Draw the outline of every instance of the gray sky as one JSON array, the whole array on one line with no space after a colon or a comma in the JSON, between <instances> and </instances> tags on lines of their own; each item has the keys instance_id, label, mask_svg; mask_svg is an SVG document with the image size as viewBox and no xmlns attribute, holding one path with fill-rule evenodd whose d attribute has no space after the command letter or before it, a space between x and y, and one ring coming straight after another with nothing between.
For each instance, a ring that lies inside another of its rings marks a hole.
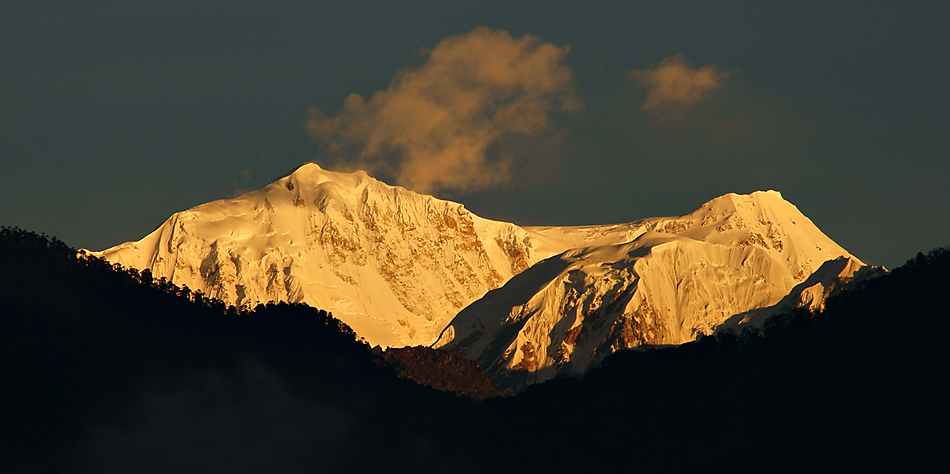
<instances>
[{"instance_id":1,"label":"gray sky","mask_svg":"<svg viewBox=\"0 0 950 474\"><path fill-rule=\"evenodd\" d=\"M425 67L429 51L449 36L470 34L478 25L509 32L516 41L527 33L557 47L570 46L560 64L571 69L574 93L584 108L553 116L546 133L509 137L493 142L486 154L510 159L509 180L481 190L440 188L435 195L462 202L479 215L526 225L610 223L689 212L722 193L777 189L842 246L869 263L897 266L918 252L950 244L950 91L950 34L944 23L950 14L947 2L537 2L332 2L170 1L51 2L11 0L0 5L0 223L55 235L71 246L99 249L143 237L176 211L259 187L305 161L332 162L321 142L305 128L311 106L331 117L341 117L345 97L355 92L368 99L389 86L398 70ZM644 107L650 87L630 75L631 70L654 71L663 60L679 54L693 71L709 65L723 79L701 99L664 116Z\"/></svg>"}]
</instances>

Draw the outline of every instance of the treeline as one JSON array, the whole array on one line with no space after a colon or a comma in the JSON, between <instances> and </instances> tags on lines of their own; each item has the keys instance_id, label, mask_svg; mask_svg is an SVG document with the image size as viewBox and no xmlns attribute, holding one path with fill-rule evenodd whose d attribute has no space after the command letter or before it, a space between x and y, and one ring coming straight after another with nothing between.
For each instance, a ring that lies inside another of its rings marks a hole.
<instances>
[{"instance_id":1,"label":"treeline","mask_svg":"<svg viewBox=\"0 0 950 474\"><path fill-rule=\"evenodd\" d=\"M582 378L558 378L514 396L498 397L475 363L450 353L423 348L374 351L331 314L301 305L268 305L244 312L144 274L83 257L57 239L5 227L0 236L0 472L561 472L707 470L919 470L942 464L950 423L946 406L950 324L950 251L943 248L919 255L900 268L829 300L821 313L798 311L771 319L763 329L723 334L669 349L617 352ZM406 380L467 395L459 397Z\"/></svg>"},{"instance_id":2,"label":"treeline","mask_svg":"<svg viewBox=\"0 0 950 474\"><path fill-rule=\"evenodd\" d=\"M947 381L950 374L950 250L945 248L918 255L900 268L829 300L823 312L801 310L771 318L763 329L723 334L673 348L615 353L582 378L562 378L528 388L526 392L510 399L490 400L440 427L454 434L439 447L462 458L470 443L481 442L488 463L475 465L475 472L499 464L515 469L570 471L631 470L660 471L702 469L754 471L833 470L918 470L946 466L944 453L950 439L950 385ZM473 424L508 428L492 436L466 428Z\"/></svg>"},{"instance_id":3,"label":"treeline","mask_svg":"<svg viewBox=\"0 0 950 474\"><path fill-rule=\"evenodd\" d=\"M137 271L83 256L57 239L11 227L0 229L0 441L0 472L192 472L307 472L316 464L331 470L353 471L358 466L372 466L377 455L389 460L403 458L417 439L405 433L418 433L438 415L475 403L469 398L436 391L405 380L346 325L325 312L300 304L267 304L248 311L226 306L215 300ZM439 360L441 367L463 366L458 371L470 373L470 360ZM203 463L211 459L224 463L211 469ZM409 360L402 357L399 370L404 373ZM196 449L196 444L210 445L210 451ZM464 382L451 388L467 390Z\"/></svg>"},{"instance_id":4,"label":"treeline","mask_svg":"<svg viewBox=\"0 0 950 474\"><path fill-rule=\"evenodd\" d=\"M374 353L395 369L399 377L412 380L418 384L478 400L512 395L495 388L477 361L467 359L459 351L434 349L422 346L390 348L384 351L374 347Z\"/></svg>"}]
</instances>

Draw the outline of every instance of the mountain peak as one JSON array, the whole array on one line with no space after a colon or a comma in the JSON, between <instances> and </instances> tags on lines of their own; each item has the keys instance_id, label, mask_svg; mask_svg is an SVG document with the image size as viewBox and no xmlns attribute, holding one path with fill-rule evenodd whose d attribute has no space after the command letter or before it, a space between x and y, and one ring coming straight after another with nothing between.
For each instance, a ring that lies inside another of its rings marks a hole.
<instances>
[{"instance_id":1,"label":"mountain peak","mask_svg":"<svg viewBox=\"0 0 950 474\"><path fill-rule=\"evenodd\" d=\"M113 262L140 269L150 269L156 278L164 277L177 284L201 291L228 304L252 306L269 301L301 302L330 311L372 344L385 346L428 345L460 309L505 282L514 274L554 253L535 250L527 242L528 233L513 224L491 221L472 214L460 204L420 194L376 180L363 171L348 173L325 170L315 163L307 163L262 189L236 198L211 202L174 214L161 227L138 242L130 242L96 253Z\"/></svg>"},{"instance_id":2,"label":"mountain peak","mask_svg":"<svg viewBox=\"0 0 950 474\"><path fill-rule=\"evenodd\" d=\"M827 260L850 255L821 232L777 191L722 195L687 215L644 219L624 224L568 227L526 227L480 218L462 205L380 182L363 171L349 173L326 170L315 163L306 163L261 189L235 198L206 203L175 214L148 236L94 254L125 266L140 269L236 306L284 301L301 302L332 312L371 344L394 347L451 343L494 370L547 369L541 378L551 376L559 363L580 369L616 349L641 344L684 342L699 332L707 333L735 313L773 304ZM534 333L511 332L512 341L496 341L497 330L514 322ZM491 360L474 350L481 347L511 350ZM639 327L626 316L653 321L657 327ZM512 287L505 283L530 268ZM578 332L582 326L610 334ZM621 311L594 314L604 308ZM484 334L474 336L473 324Z\"/></svg>"},{"instance_id":3,"label":"mountain peak","mask_svg":"<svg viewBox=\"0 0 950 474\"><path fill-rule=\"evenodd\" d=\"M748 194L726 193L707 202L699 208L733 208L740 209L761 204L776 205L774 204L789 203L783 197L779 191L773 190L759 190Z\"/></svg>"},{"instance_id":4,"label":"mountain peak","mask_svg":"<svg viewBox=\"0 0 950 474\"><path fill-rule=\"evenodd\" d=\"M776 191L762 191L744 195L730 193L709 201L694 212L680 216L647 219L613 226L528 229L550 242L566 242L574 249L538 264L459 312L434 346L453 349L479 361L497 387L517 390L563 373L579 374L614 351L642 346L680 344L694 340L699 334L710 334L733 315L775 305L826 262L837 259L846 264L829 278L848 278L865 265L821 232L809 219ZM819 305L824 293L796 301Z\"/></svg>"},{"instance_id":5,"label":"mountain peak","mask_svg":"<svg viewBox=\"0 0 950 474\"><path fill-rule=\"evenodd\" d=\"M287 182L297 183L314 186L326 182L334 182L349 187L358 187L362 182L370 180L377 181L362 170L358 170L350 173L327 170L316 163L312 162L307 162L280 177L273 183L280 183L286 185Z\"/></svg>"}]
</instances>

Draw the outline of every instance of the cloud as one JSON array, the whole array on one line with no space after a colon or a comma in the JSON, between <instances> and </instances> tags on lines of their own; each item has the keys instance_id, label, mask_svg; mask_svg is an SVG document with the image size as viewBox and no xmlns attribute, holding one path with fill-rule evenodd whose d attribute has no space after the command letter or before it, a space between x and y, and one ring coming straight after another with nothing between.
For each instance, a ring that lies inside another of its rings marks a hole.
<instances>
[{"instance_id":1,"label":"cloud","mask_svg":"<svg viewBox=\"0 0 950 474\"><path fill-rule=\"evenodd\" d=\"M629 72L630 77L639 82L641 86L647 89L647 96L640 108L641 111L651 113L660 118L678 118L684 111L705 98L711 92L722 88L729 73L720 71L710 64L698 69L690 67L680 53L664 59L653 68L640 70L634 69Z\"/></svg>"},{"instance_id":2,"label":"cloud","mask_svg":"<svg viewBox=\"0 0 950 474\"><path fill-rule=\"evenodd\" d=\"M431 193L444 189L460 192L473 192L505 184L511 177L514 158L498 149L507 137L518 135L544 137L558 134L553 115L577 113L584 105L576 96L572 70L562 62L570 47L553 45L531 35L515 39L507 32L480 27L466 34L445 38L429 51L422 51L428 58L422 66L399 70L386 90L378 91L368 100L355 93L345 98L343 110L330 117L313 107L305 128L320 140L321 154L326 159L340 161L339 166L389 174L400 184L418 192Z\"/></svg>"}]
</instances>

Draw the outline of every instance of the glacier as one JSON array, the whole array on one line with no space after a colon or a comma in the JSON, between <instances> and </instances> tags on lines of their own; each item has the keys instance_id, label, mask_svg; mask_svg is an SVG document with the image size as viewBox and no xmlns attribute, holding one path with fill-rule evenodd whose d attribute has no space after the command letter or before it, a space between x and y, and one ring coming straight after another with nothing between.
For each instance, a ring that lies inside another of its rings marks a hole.
<instances>
[{"instance_id":1,"label":"glacier","mask_svg":"<svg viewBox=\"0 0 950 474\"><path fill-rule=\"evenodd\" d=\"M368 176L365 172L342 173L325 170L309 162L261 189L236 198L214 201L172 215L159 228L141 240L92 253L116 264L152 272L153 276L210 296L230 305L251 307L264 302L300 302L330 311L372 345L389 346L430 345L459 310L538 261L563 250L539 248L528 232L512 224L487 220L473 214L461 205L388 185Z\"/></svg>"},{"instance_id":2,"label":"glacier","mask_svg":"<svg viewBox=\"0 0 950 474\"><path fill-rule=\"evenodd\" d=\"M260 190L175 213L145 238L91 254L211 296L229 305L252 307L263 302L299 302L330 311L370 344L386 347L421 345L454 349L479 362L499 388L514 390L564 374L581 373L616 350L683 343L726 327L738 330L759 325L778 310L804 306L817 309L834 288L871 268L835 243L777 191L759 191L747 195L727 194L709 201L690 214L608 225L545 227L525 227L478 217L459 204L383 183L364 172L345 173L326 170L308 162Z\"/></svg>"},{"instance_id":3,"label":"glacier","mask_svg":"<svg viewBox=\"0 0 950 474\"><path fill-rule=\"evenodd\" d=\"M499 389L515 390L565 374L579 374L619 349L681 344L712 333L726 322L733 330L760 324L773 313L799 306L820 307L834 283L848 281L867 266L823 234L807 217L774 190L746 195L727 194L708 202L692 213L680 217L647 219L601 231L586 228L591 246L577 247L537 264L461 311L446 328L434 346L454 349L479 362ZM579 229L527 228L532 232L555 238ZM610 244L605 237L622 230L623 237Z\"/></svg>"}]
</instances>

